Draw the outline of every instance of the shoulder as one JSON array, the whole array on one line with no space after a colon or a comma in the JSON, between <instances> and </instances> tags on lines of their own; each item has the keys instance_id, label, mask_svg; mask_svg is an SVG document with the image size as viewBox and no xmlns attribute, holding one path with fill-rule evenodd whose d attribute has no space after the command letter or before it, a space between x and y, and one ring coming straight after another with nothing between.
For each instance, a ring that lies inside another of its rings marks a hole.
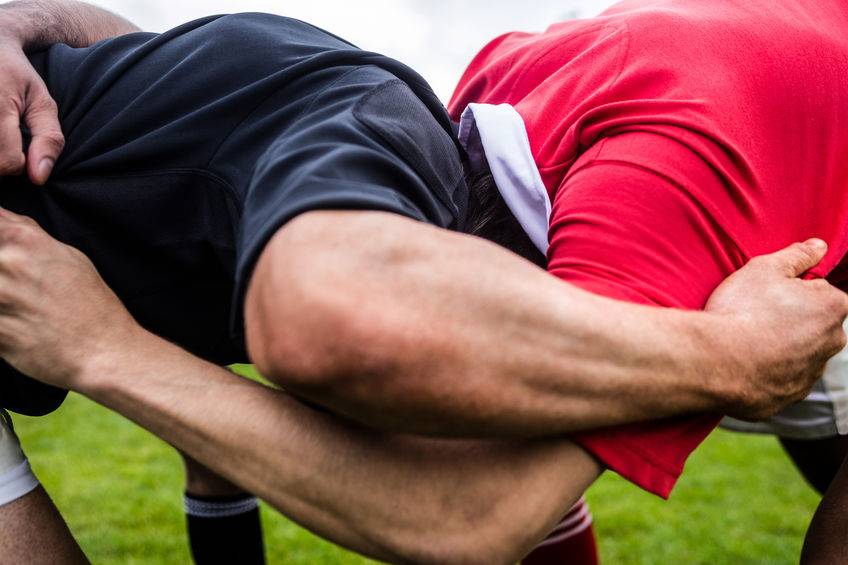
<instances>
[{"instance_id":1,"label":"shoulder","mask_svg":"<svg viewBox=\"0 0 848 565\"><path fill-rule=\"evenodd\" d=\"M259 42L283 42L289 45L297 44L346 49L355 48L351 43L312 24L293 18L273 14L253 12L214 16L185 24L178 29L185 27L203 32L212 39L248 41L247 46ZM245 49L245 43L240 48Z\"/></svg>"},{"instance_id":2,"label":"shoulder","mask_svg":"<svg viewBox=\"0 0 848 565\"><path fill-rule=\"evenodd\" d=\"M403 161L429 188L432 194L455 216L464 214L466 194L457 142L452 132L446 110L438 102L432 92L422 92L419 87L382 68L367 66L358 68L346 74L324 94L321 106L333 103L333 98L345 94L333 94L333 90L342 93L351 91L351 85L356 93L349 102L349 115L357 130L383 151Z\"/></svg>"}]
</instances>

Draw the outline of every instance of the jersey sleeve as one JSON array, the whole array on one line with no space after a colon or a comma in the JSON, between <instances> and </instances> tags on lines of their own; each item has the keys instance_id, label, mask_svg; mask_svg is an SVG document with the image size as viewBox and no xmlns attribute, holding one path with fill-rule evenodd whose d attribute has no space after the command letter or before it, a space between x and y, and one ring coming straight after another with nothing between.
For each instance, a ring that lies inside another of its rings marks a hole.
<instances>
[{"instance_id":1,"label":"jersey sleeve","mask_svg":"<svg viewBox=\"0 0 848 565\"><path fill-rule=\"evenodd\" d=\"M462 223L467 195L458 154L454 141L429 110L403 81L387 77L384 71L371 67L359 67L334 83L312 101L310 109L280 135L260 159L248 188L237 246L236 301L240 305L253 267L266 243L279 228L299 214L316 210L370 210L391 212L441 227L457 229Z\"/></svg>"},{"instance_id":2,"label":"jersey sleeve","mask_svg":"<svg viewBox=\"0 0 848 565\"><path fill-rule=\"evenodd\" d=\"M701 309L714 288L745 261L733 242L694 196L705 189L721 187L716 175L697 157L663 137L644 133L627 133L600 142L576 162L555 196L552 212L549 257L549 272L588 291L616 299L655 306L689 309ZM688 457L718 423L720 416L711 414L616 427L577 435L574 439L612 470L650 492L667 498ZM648 165L658 155L664 156L662 173ZM690 191L690 183L697 183L699 191Z\"/></svg>"}]
</instances>

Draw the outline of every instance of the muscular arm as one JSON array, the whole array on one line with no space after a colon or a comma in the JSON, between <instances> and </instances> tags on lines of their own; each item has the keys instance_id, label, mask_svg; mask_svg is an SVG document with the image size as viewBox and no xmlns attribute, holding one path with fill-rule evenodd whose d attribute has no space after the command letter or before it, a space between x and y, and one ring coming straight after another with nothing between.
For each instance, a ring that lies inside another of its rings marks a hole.
<instances>
[{"instance_id":1,"label":"muscular arm","mask_svg":"<svg viewBox=\"0 0 848 565\"><path fill-rule=\"evenodd\" d=\"M542 270L485 241L437 229L389 214L353 212L319 212L303 215L280 230L266 248L257 265L246 300L247 337L251 356L263 373L283 387L366 425L399 431L441 435L547 435L698 411L736 412L748 417L767 412L803 395L828 356L841 347L846 298L825 284L790 280L816 263L824 253L799 246L782 259L757 260L740 275L744 292L726 291L714 302L719 311L705 314L636 306L595 296L554 279ZM807 294L808 301L786 304L785 290ZM793 309L820 304L816 312ZM805 364L815 367L798 380ZM763 282L770 275L775 287Z\"/></svg>"},{"instance_id":2,"label":"muscular arm","mask_svg":"<svg viewBox=\"0 0 848 565\"><path fill-rule=\"evenodd\" d=\"M597 464L583 451L562 440L457 442L393 435L349 425L331 415L317 413L292 401L282 392L242 380L140 329L81 252L53 240L31 220L0 209L0 355L19 370L48 383L75 389L137 421L211 469L260 496L316 532L370 555L400 561L505 563L516 559L542 537L600 471ZM805 286L780 284L785 298L769 307L790 312L786 295L805 303L823 302ZM420 261L414 252L376 255L396 267ZM464 306L449 292L448 306L472 311L474 320L483 317L473 300ZM312 307L321 306L298 285L289 290ZM426 326L415 326L425 349L431 340ZM350 327L340 326L322 337L345 336ZM447 320L462 320L455 312L441 320L448 333L454 332ZM450 274L453 262L449 246L442 264ZM778 276L768 273L769 284L758 285L764 293ZM831 301L825 309L844 311L845 307ZM340 256L336 268L351 276ZM515 292L516 281L497 281ZM384 232L395 237L390 219ZM397 351L397 362L402 364L405 351ZM383 249L378 238L369 249ZM371 261L368 266L378 270L382 264ZM453 243L462 249L463 237ZM362 214L366 224L374 216Z\"/></svg>"},{"instance_id":3,"label":"muscular arm","mask_svg":"<svg viewBox=\"0 0 848 565\"><path fill-rule=\"evenodd\" d=\"M316 532L369 555L396 561L505 563L514 561L545 535L599 472L596 462L569 442L554 440L523 443L501 442L477 443L395 436L353 426L331 416L303 407L279 391L244 380L199 359L140 328L81 253L52 239L30 220L0 208L0 354L16 368L43 381L77 390L137 421L201 463L257 495Z\"/></svg>"},{"instance_id":4,"label":"muscular arm","mask_svg":"<svg viewBox=\"0 0 848 565\"><path fill-rule=\"evenodd\" d=\"M241 378L198 359L148 333L132 333L121 346L102 357L95 356L73 385L82 393L128 417L316 533L363 554L392 562L513 564L542 539L599 473L597 463L570 442L553 440L520 443L435 440L385 434L368 430L303 406L285 394Z\"/></svg>"},{"instance_id":5,"label":"muscular arm","mask_svg":"<svg viewBox=\"0 0 848 565\"><path fill-rule=\"evenodd\" d=\"M19 40L23 48L28 52L43 49L57 43L64 43L73 47L86 47L101 40L139 31L137 27L125 19L106 10L85 3L72 0L19 0L0 5L0 19L3 23L3 35L10 35Z\"/></svg>"}]
</instances>

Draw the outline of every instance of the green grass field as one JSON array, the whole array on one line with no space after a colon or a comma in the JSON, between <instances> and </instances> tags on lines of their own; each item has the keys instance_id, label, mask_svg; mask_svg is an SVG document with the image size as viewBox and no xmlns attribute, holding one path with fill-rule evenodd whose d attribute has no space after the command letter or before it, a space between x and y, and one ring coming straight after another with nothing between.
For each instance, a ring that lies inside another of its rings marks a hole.
<instances>
[{"instance_id":1,"label":"green grass field","mask_svg":"<svg viewBox=\"0 0 848 565\"><path fill-rule=\"evenodd\" d=\"M612 475L605 477L589 492L604 560L606 564L796 564L804 533L818 497L805 485L773 439L716 432L690 460L687 473L667 504L642 492ZM57 503L93 563L188 563L181 507L181 467L178 455L155 438L118 416L78 396L71 396L59 413L40 419L16 417L16 426L36 470ZM263 516L270 563L292 564L355 564L368 562L316 538L266 507Z\"/></svg>"}]
</instances>

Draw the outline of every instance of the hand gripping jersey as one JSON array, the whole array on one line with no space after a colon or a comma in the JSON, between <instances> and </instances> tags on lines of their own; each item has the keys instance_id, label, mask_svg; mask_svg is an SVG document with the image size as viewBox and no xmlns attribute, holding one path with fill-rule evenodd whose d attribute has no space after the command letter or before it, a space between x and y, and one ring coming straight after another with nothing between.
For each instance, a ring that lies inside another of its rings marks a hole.
<instances>
[{"instance_id":1,"label":"hand gripping jersey","mask_svg":"<svg viewBox=\"0 0 848 565\"><path fill-rule=\"evenodd\" d=\"M838 0L811 3L801 0L626 1L593 19L562 22L539 34L511 33L495 39L479 53L463 76L449 108L456 120L470 103L511 104L526 125L528 148L551 202L548 259L551 273L573 284L609 297L657 306L701 309L713 289L749 258L816 235L831 245L826 259L810 273L844 286L846 270L841 263L848 241L848 4ZM687 458L719 421L719 415L702 415L620 427L576 436L576 440L614 471L655 494L668 496Z\"/></svg>"}]
</instances>

